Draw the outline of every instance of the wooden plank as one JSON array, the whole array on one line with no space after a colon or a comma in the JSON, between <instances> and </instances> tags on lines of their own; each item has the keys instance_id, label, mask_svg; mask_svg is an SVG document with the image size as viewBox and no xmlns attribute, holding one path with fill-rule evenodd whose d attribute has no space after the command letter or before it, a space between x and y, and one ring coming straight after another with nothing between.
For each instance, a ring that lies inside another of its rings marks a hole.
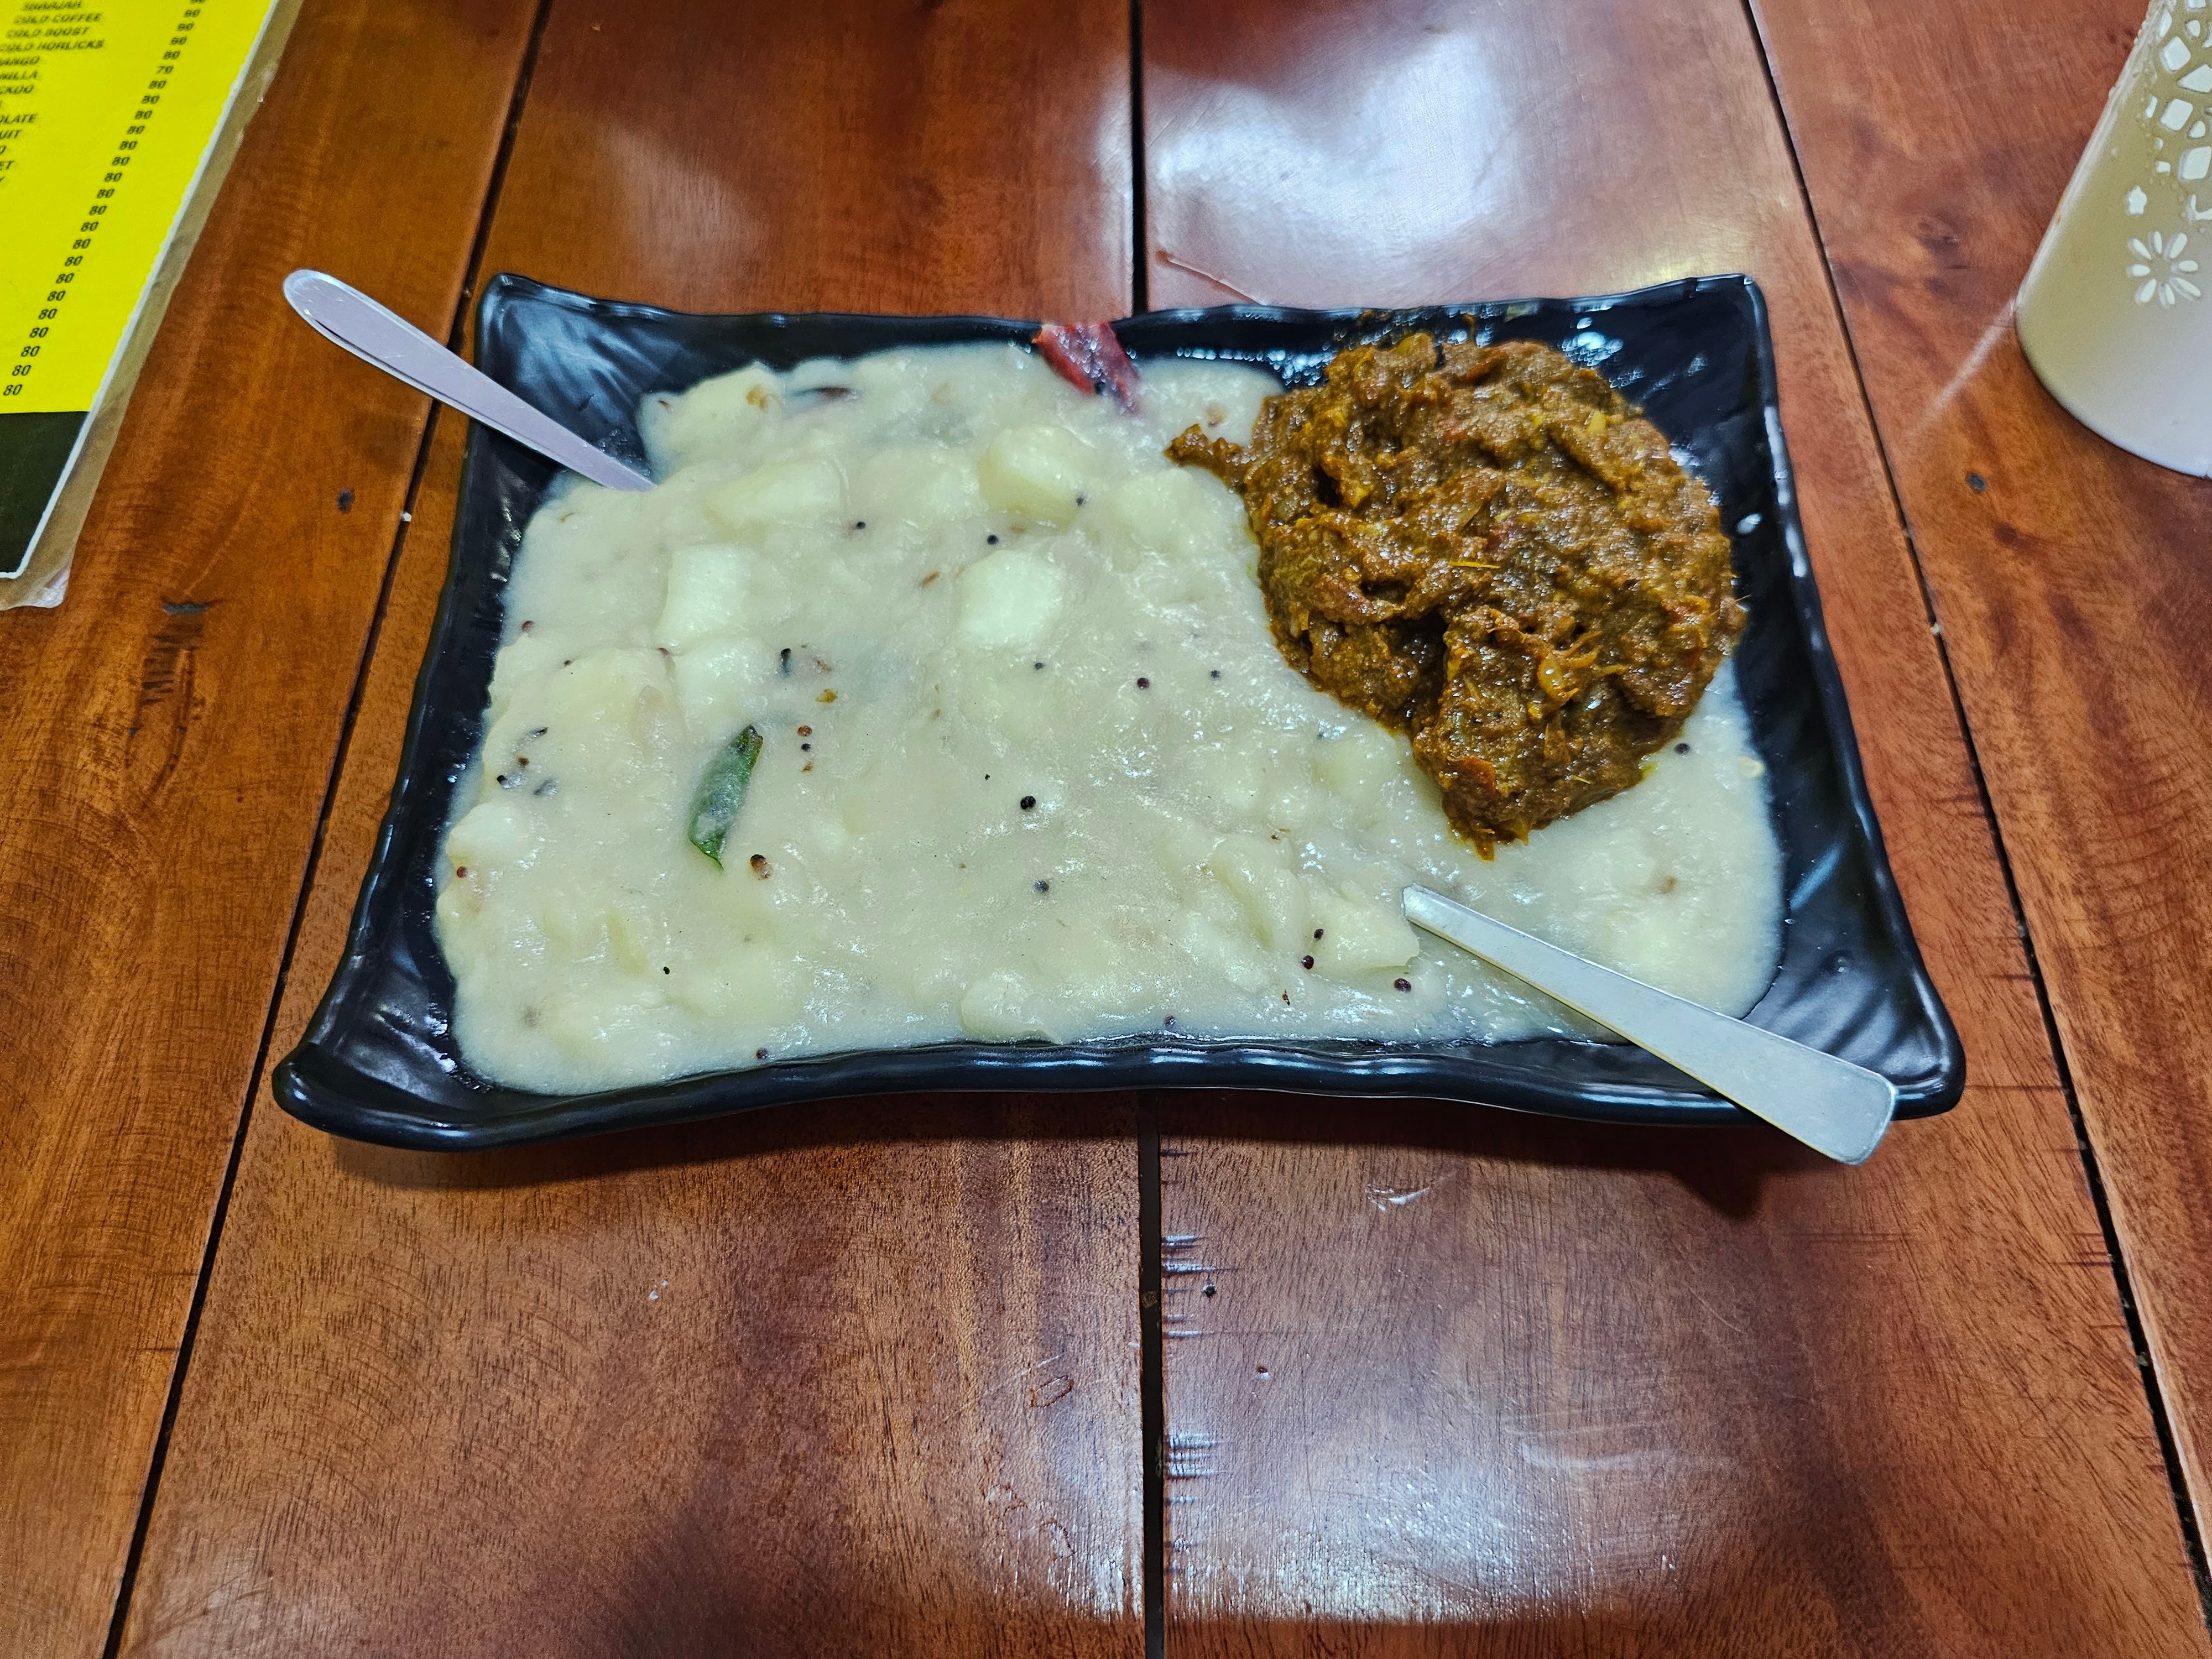
<instances>
[{"instance_id":1,"label":"wooden plank","mask_svg":"<svg viewBox=\"0 0 2212 1659\"><path fill-rule=\"evenodd\" d=\"M1975 783L1749 26L1734 0L1652 7L1603 0L1452 13L1412 0L1309 13L1262 0L1147 11L1144 96L1153 303L1260 299L1336 304L1603 291L1695 271L1749 269L1766 287L1807 528L1891 851L1929 960L1965 1035L1974 1083L1955 1115L1900 1129L1865 1170L1826 1168L1754 1131L1683 1136L1583 1129L1474 1112L1227 1098L1164 1107L1170 1653L2203 1654L2208 1646L2175 1511Z\"/></svg>"},{"instance_id":2,"label":"wooden plank","mask_svg":"<svg viewBox=\"0 0 2212 1659\"><path fill-rule=\"evenodd\" d=\"M442 333L453 311L532 14L527 1L310 0L152 349L80 546L66 605L0 618L0 769L9 806L0 823L0 1621L10 1651L63 1656L100 1651L337 746L427 417L425 401L333 352L288 315L277 289L286 270L308 263L341 270Z\"/></svg>"},{"instance_id":3,"label":"wooden plank","mask_svg":"<svg viewBox=\"0 0 2212 1659\"><path fill-rule=\"evenodd\" d=\"M2201 1198L2212 1176L2212 927L2202 810L2212 798L2212 717L2200 643L2212 622L2212 485L2138 461L2072 422L2034 380L2011 330L2011 300L2142 18L2141 0L2096 0L2018 13L1964 0L1903 9L1853 0L1815 6L1785 0L1759 10L1900 498L1934 593L2167 1403L2190 1489L2201 1516L2212 1492L2212 1223Z\"/></svg>"},{"instance_id":4,"label":"wooden plank","mask_svg":"<svg viewBox=\"0 0 2212 1659\"><path fill-rule=\"evenodd\" d=\"M994 1097L849 1102L514 1155L441 1159L343 1146L257 1105L125 1634L131 1654L288 1655L353 1644L384 1654L1133 1653L1141 1644L1135 1142L1128 1101ZM558 0L548 27L492 235L488 263L592 289L706 308L836 306L1112 314L1127 305L1129 176L1104 141L1126 146L1127 12L1093 0L1042 37L1001 7L878 15L860 4L738 15L706 0L662 7L645 29L612 3ZM277 1028L291 1042L331 970L383 803L444 562L459 445L447 421L394 588Z\"/></svg>"}]
</instances>

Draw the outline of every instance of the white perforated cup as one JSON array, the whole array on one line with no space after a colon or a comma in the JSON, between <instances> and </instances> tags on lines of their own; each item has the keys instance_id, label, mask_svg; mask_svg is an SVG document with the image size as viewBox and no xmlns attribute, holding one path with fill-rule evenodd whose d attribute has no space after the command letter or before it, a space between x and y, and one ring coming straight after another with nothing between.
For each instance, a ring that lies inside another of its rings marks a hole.
<instances>
[{"instance_id":1,"label":"white perforated cup","mask_svg":"<svg viewBox=\"0 0 2212 1659\"><path fill-rule=\"evenodd\" d=\"M2016 327L2025 352L2042 382L2069 412L2101 436L2154 463L2187 473L2212 477L2212 0L2154 0L2127 64L2019 293Z\"/></svg>"}]
</instances>

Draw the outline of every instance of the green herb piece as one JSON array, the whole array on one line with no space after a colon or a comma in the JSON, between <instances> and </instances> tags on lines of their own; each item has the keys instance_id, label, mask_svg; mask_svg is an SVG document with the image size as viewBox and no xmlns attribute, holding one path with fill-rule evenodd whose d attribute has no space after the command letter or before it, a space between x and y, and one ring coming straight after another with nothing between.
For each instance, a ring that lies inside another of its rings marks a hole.
<instances>
[{"instance_id":1,"label":"green herb piece","mask_svg":"<svg viewBox=\"0 0 2212 1659\"><path fill-rule=\"evenodd\" d=\"M694 847L720 867L723 844L744 804L751 775L763 747L763 738L757 730L749 724L726 745L709 764L695 795L690 812L689 838Z\"/></svg>"}]
</instances>

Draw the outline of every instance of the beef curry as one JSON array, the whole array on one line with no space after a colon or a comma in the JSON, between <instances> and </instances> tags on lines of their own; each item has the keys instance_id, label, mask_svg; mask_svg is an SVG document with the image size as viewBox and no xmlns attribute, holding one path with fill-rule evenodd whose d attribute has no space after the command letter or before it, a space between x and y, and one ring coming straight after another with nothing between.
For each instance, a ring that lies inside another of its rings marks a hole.
<instances>
[{"instance_id":1,"label":"beef curry","mask_svg":"<svg viewBox=\"0 0 2212 1659\"><path fill-rule=\"evenodd\" d=\"M1322 382L1268 399L1245 447L1186 430L1168 449L1171 459L1212 471L1242 495L1260 550L1259 574L1277 641L1292 665L1346 704L1410 734L1419 764L1440 784L1449 820L1483 852L1636 784L1650 755L1673 739L1744 626L1733 590L1730 544L1711 495L1676 462L1666 438L1601 374L1537 343L1445 342L1417 332L1392 344L1351 347L1330 362Z\"/></svg>"}]
</instances>

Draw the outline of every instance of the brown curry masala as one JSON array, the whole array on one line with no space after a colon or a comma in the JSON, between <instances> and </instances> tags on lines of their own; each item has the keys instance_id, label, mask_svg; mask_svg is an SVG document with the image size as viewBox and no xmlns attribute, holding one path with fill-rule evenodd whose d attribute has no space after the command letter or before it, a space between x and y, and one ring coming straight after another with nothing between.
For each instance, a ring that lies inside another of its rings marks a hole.
<instances>
[{"instance_id":1,"label":"brown curry masala","mask_svg":"<svg viewBox=\"0 0 2212 1659\"><path fill-rule=\"evenodd\" d=\"M1356 346L1333 359L1322 384L1268 398L1243 448L1189 428L1169 447L1170 459L1212 470L1243 495L1260 550L1258 573L1279 645L1293 665L1346 703L1411 735L1417 761L1442 787L1449 818L1482 853L1637 783L1644 758L1674 738L1744 625L1732 588L1731 547L1708 490L1674 461L1665 437L1600 374L1537 343L1444 343L1415 333L1389 347Z\"/></svg>"}]
</instances>

